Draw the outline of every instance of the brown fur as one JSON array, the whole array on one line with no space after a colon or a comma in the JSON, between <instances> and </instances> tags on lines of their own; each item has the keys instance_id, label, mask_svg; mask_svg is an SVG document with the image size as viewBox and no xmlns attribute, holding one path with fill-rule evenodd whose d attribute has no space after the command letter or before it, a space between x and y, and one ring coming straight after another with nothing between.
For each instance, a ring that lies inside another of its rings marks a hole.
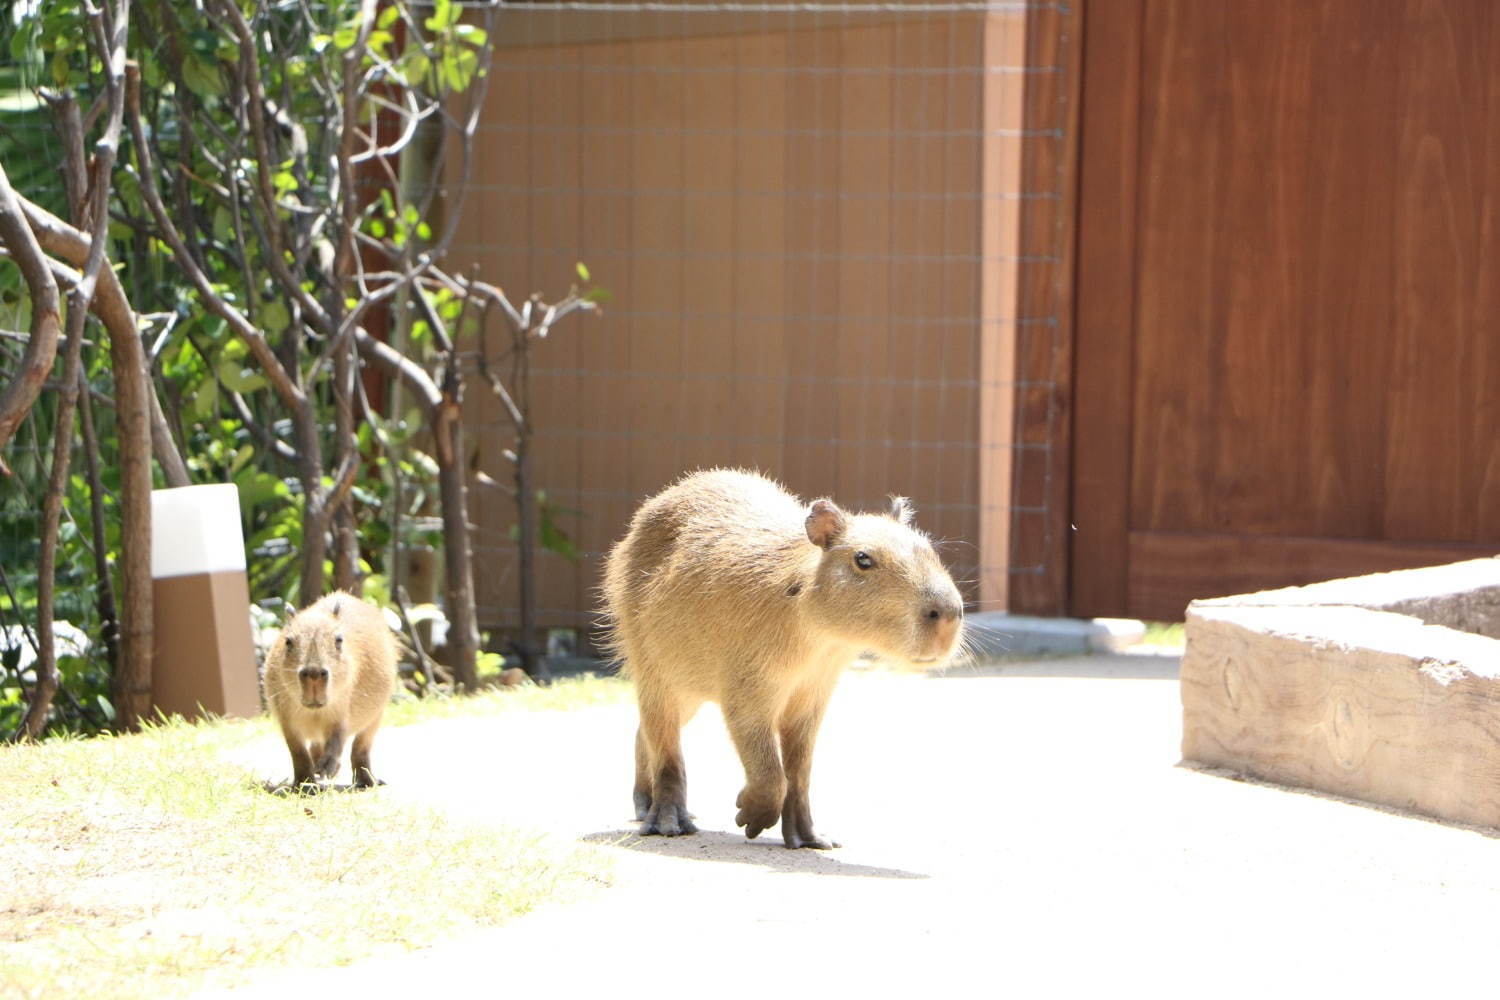
<instances>
[{"instance_id":1,"label":"brown fur","mask_svg":"<svg viewBox=\"0 0 1500 1000\"><path fill-rule=\"evenodd\" d=\"M327 595L293 617L284 627L267 653L264 675L265 697L280 725L292 759L295 785L313 788L319 779L331 779L339 769L344 741L352 735L351 766L356 787L368 787L376 783L370 767L370 749L395 683L397 644L382 612L375 606L344 592Z\"/></svg>"},{"instance_id":2,"label":"brown fur","mask_svg":"<svg viewBox=\"0 0 1500 1000\"><path fill-rule=\"evenodd\" d=\"M713 469L689 475L644 503L607 559L604 590L614 649L637 686L641 723L636 742L635 801L643 832L670 836L697 830L686 807L680 728L705 700L719 703L747 774L736 820L751 838L780 820L787 847L836 847L814 831L807 797L813 746L829 697L843 668L864 650L925 668L946 661L956 648L962 623L961 598L927 538L910 526L911 512L903 498L893 498L890 513L849 515L825 498L806 505L757 473Z\"/></svg>"}]
</instances>

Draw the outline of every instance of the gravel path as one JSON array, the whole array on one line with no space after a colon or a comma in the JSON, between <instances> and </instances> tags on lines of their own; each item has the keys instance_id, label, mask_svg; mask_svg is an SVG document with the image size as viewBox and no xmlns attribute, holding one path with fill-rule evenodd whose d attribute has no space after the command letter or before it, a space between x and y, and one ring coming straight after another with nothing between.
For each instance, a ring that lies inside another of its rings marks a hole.
<instances>
[{"instance_id":1,"label":"gravel path","mask_svg":"<svg viewBox=\"0 0 1500 1000\"><path fill-rule=\"evenodd\" d=\"M672 840L634 837L630 809L632 705L436 722L381 733L375 765L395 793L477 819L525 826L608 845L618 858L614 888L414 955L373 960L350 968L271 976L234 996L339 995L522 995L567 997L591 989L610 997L1118 996L1392 995L1464 986L1492 990L1488 956L1500 927L1500 850L1493 833L1446 826L1352 803L1234 780L1177 766L1181 719L1173 659L1155 657L1102 657L1011 666L989 676L962 673L936 678L851 673L835 695L817 752L812 802L821 829L846 845L832 852L785 851L774 832L748 843L733 825L733 800L743 778L717 713L708 708L684 732L690 801L703 833ZM448 772L438 763L468 761Z\"/></svg>"}]
</instances>

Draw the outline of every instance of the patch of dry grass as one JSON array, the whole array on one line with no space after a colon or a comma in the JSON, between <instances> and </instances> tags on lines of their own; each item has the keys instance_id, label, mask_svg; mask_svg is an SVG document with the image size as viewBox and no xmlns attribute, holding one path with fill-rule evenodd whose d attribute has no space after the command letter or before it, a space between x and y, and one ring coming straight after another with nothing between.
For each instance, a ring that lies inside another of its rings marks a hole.
<instances>
[{"instance_id":1,"label":"patch of dry grass","mask_svg":"<svg viewBox=\"0 0 1500 1000\"><path fill-rule=\"evenodd\" d=\"M162 997L244 982L256 967L346 963L386 949L417 947L477 926L496 924L545 902L579 894L607 880L607 858L596 849L515 831L451 820L437 811L396 802L381 792L333 792L311 797L271 795L248 771L224 760L270 734L272 722L264 719L199 725L171 722L134 735L0 748L0 776L6 832L0 851L0 997ZM622 681L595 681L571 690L538 689L394 708L398 723L445 715L561 707L629 697Z\"/></svg>"}]
</instances>

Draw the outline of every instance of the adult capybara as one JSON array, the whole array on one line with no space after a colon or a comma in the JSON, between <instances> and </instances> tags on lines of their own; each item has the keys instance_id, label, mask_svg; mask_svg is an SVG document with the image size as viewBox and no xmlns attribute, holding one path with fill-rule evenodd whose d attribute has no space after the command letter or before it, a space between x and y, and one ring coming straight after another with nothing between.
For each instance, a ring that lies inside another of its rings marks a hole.
<instances>
[{"instance_id":1,"label":"adult capybara","mask_svg":"<svg viewBox=\"0 0 1500 1000\"><path fill-rule=\"evenodd\" d=\"M962 599L926 536L911 526L912 512L905 499L893 497L888 513L848 514L827 498L806 505L760 474L720 469L691 474L645 502L607 559L604 590L613 648L636 685L640 711L634 799L643 834L677 835L697 830L686 807L680 728L705 700L718 702L747 774L735 819L751 839L780 820L786 847L836 847L815 831L807 799L815 737L839 673L866 649L896 661L928 667L947 661L957 646L962 624Z\"/></svg>"},{"instance_id":2,"label":"adult capybara","mask_svg":"<svg viewBox=\"0 0 1500 1000\"><path fill-rule=\"evenodd\" d=\"M267 652L263 675L266 699L279 723L292 758L295 784L306 789L314 788L318 779L331 779L339 769L344 741L352 736L350 759L354 785L366 788L376 783L370 767L370 748L395 684L397 653L396 641L381 609L347 593L330 593L291 618Z\"/></svg>"}]
</instances>

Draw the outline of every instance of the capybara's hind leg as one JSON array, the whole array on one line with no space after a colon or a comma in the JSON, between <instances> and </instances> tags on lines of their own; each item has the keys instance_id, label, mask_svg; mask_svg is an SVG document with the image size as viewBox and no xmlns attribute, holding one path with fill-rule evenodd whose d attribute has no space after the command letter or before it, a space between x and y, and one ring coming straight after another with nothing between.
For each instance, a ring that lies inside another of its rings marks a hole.
<instances>
[{"instance_id":1,"label":"capybara's hind leg","mask_svg":"<svg viewBox=\"0 0 1500 1000\"><path fill-rule=\"evenodd\" d=\"M686 807L686 790L685 767L680 744L680 734L683 718L680 707L672 701L641 697L641 736L645 741L651 776L650 801L640 829L642 835L658 834L668 836L698 832Z\"/></svg>"},{"instance_id":2,"label":"capybara's hind leg","mask_svg":"<svg viewBox=\"0 0 1500 1000\"><path fill-rule=\"evenodd\" d=\"M354 786L358 788L369 788L381 783L374 778L370 763L370 751L379 722L356 734L351 747L351 767Z\"/></svg>"},{"instance_id":3,"label":"capybara's hind leg","mask_svg":"<svg viewBox=\"0 0 1500 1000\"><path fill-rule=\"evenodd\" d=\"M633 793L636 821L644 821L650 809L652 800L652 769L649 748L645 739L644 726L638 726L635 743L635 779Z\"/></svg>"}]
</instances>

